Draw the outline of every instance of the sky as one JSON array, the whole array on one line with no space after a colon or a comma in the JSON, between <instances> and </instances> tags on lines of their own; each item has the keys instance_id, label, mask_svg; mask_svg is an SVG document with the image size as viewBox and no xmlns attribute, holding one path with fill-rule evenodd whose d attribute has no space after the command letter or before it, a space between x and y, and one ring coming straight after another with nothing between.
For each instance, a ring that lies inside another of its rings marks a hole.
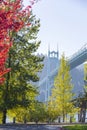
<instances>
[{"instance_id":1,"label":"sky","mask_svg":"<svg viewBox=\"0 0 87 130\"><path fill-rule=\"evenodd\" d=\"M75 53L83 46L87 43L87 0L41 0L33 6L33 14L35 14L37 19L39 18L40 19L40 23L41 25L40 30L38 34L38 39L41 40L41 44L38 50L39 53L47 54L48 52L48 47L50 44L50 49L51 51L55 50L56 52L58 45L59 55L61 58L62 53L65 53L65 56L68 57L72 56ZM25 0L24 4L25 3L27 6L27 0Z\"/></svg>"}]
</instances>

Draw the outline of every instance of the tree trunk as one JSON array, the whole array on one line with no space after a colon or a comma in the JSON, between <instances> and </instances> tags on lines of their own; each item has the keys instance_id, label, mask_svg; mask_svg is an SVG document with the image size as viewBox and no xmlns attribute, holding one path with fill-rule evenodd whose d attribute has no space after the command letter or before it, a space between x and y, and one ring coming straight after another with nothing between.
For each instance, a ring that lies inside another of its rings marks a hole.
<instances>
[{"instance_id":1,"label":"tree trunk","mask_svg":"<svg viewBox=\"0 0 87 130\"><path fill-rule=\"evenodd\" d=\"M17 118L13 117L13 123L15 124L16 119Z\"/></svg>"},{"instance_id":2,"label":"tree trunk","mask_svg":"<svg viewBox=\"0 0 87 130\"><path fill-rule=\"evenodd\" d=\"M82 109L81 107L80 112L78 116L78 121L81 122L82 122Z\"/></svg>"},{"instance_id":3,"label":"tree trunk","mask_svg":"<svg viewBox=\"0 0 87 130\"><path fill-rule=\"evenodd\" d=\"M59 116L58 118L58 123L62 122L61 121L61 118Z\"/></svg>"},{"instance_id":4,"label":"tree trunk","mask_svg":"<svg viewBox=\"0 0 87 130\"><path fill-rule=\"evenodd\" d=\"M3 111L2 123L2 124L6 124L6 120L7 110L5 108Z\"/></svg>"},{"instance_id":5,"label":"tree trunk","mask_svg":"<svg viewBox=\"0 0 87 130\"><path fill-rule=\"evenodd\" d=\"M83 109L83 115L82 122L84 123L85 122L86 114L86 109Z\"/></svg>"},{"instance_id":6,"label":"tree trunk","mask_svg":"<svg viewBox=\"0 0 87 130\"><path fill-rule=\"evenodd\" d=\"M63 122L65 122L65 114L63 114Z\"/></svg>"},{"instance_id":7,"label":"tree trunk","mask_svg":"<svg viewBox=\"0 0 87 130\"><path fill-rule=\"evenodd\" d=\"M5 85L6 89L4 92L4 100L3 98L4 102L5 108L4 106L2 113L3 111L2 123L5 124L6 124L6 119L8 106L8 99L9 101L8 96L9 96L8 93L9 84L10 74L9 73L11 72L7 73L6 82L6 87ZM8 68L10 68L11 64L10 66L11 62L10 60L11 56L9 52L9 59L8 64Z\"/></svg>"},{"instance_id":8,"label":"tree trunk","mask_svg":"<svg viewBox=\"0 0 87 130\"><path fill-rule=\"evenodd\" d=\"M72 116L70 116L70 123L72 123Z\"/></svg>"},{"instance_id":9,"label":"tree trunk","mask_svg":"<svg viewBox=\"0 0 87 130\"><path fill-rule=\"evenodd\" d=\"M86 101L82 101L82 103L79 116L79 122L83 122L84 123L85 122L86 112Z\"/></svg>"}]
</instances>

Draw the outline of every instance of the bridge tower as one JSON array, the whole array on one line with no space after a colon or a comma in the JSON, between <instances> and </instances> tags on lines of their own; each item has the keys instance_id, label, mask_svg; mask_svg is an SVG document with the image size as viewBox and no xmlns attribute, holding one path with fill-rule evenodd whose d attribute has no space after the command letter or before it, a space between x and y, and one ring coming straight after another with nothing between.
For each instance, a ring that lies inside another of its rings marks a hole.
<instances>
[{"instance_id":1,"label":"bridge tower","mask_svg":"<svg viewBox=\"0 0 87 130\"><path fill-rule=\"evenodd\" d=\"M50 49L50 45L48 48L48 55L47 68L47 76L46 89L46 96L45 101L48 101L49 99L50 94L51 96L51 91L53 80L54 82L54 77L53 77L50 75L53 70L58 67L59 63L59 53L58 48L57 46L57 51L51 51Z\"/></svg>"}]
</instances>

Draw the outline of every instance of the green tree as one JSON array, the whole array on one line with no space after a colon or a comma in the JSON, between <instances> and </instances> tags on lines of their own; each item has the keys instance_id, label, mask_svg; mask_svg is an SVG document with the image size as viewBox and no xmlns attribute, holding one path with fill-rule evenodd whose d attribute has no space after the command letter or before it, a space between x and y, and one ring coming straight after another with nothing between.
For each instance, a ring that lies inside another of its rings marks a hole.
<instances>
[{"instance_id":1,"label":"green tree","mask_svg":"<svg viewBox=\"0 0 87 130\"><path fill-rule=\"evenodd\" d=\"M11 109L18 106L25 107L27 107L32 100L32 96L35 97L33 94L34 92L35 96L38 92L36 87L35 89L33 82L35 82L39 80L38 73L42 69L43 65L42 66L43 57L40 57L35 54L40 44L41 43L36 40L37 39L37 35L39 30L40 25L40 21L38 20L36 20L35 16L31 14L31 15L28 20L31 22L31 26L27 27L23 27L20 32L13 34L14 42L12 47L9 52L9 57L7 61L7 66L10 67L11 67L11 72L9 72L6 76L6 80L5 84L1 88L1 94L0 96L1 100L0 105L0 109L3 113L3 117L2 122L5 123L6 123L6 118L7 110ZM32 95L31 97L31 93L32 91ZM25 21L27 22L26 19Z\"/></svg>"},{"instance_id":2,"label":"green tree","mask_svg":"<svg viewBox=\"0 0 87 130\"><path fill-rule=\"evenodd\" d=\"M30 114L30 121L32 121L36 122L36 123L45 121L46 120L46 116L47 112L46 114L46 109L45 105L41 102L35 101L33 109L31 109L29 110Z\"/></svg>"},{"instance_id":3,"label":"green tree","mask_svg":"<svg viewBox=\"0 0 87 130\"><path fill-rule=\"evenodd\" d=\"M18 122L25 123L29 121L30 121L31 116L30 118L31 112L31 111L35 110L35 105L34 105L36 101L35 98L35 94L36 96L35 92L30 91L29 94L29 100L31 96L31 99L29 105L25 107L26 106L21 105L23 106L19 105L18 106L13 108L9 110L8 111L8 115L7 113L8 117L10 117L11 120L15 119L15 123L16 122L20 123Z\"/></svg>"},{"instance_id":4,"label":"green tree","mask_svg":"<svg viewBox=\"0 0 87 130\"><path fill-rule=\"evenodd\" d=\"M45 105L43 103L36 101L32 102L31 102L29 106L25 108L26 107L21 107L13 108L12 110L8 111L8 115L12 117L13 120L13 117L17 117L15 118L16 120L16 122L23 122L21 123L25 122L23 123L30 122L36 122L37 124L38 120L40 122L46 121L46 113L47 115Z\"/></svg>"},{"instance_id":5,"label":"green tree","mask_svg":"<svg viewBox=\"0 0 87 130\"><path fill-rule=\"evenodd\" d=\"M61 59L60 64L58 71L58 73L54 80L54 86L52 90L51 100L52 104L50 107L53 106L54 106L54 107L56 111L57 113L58 111L57 115L59 116L59 115L63 117L63 122L65 121L65 117L67 114L72 112L74 108L74 106L72 102L71 101L73 97L73 91L72 93L73 86L71 82L70 69L69 65L67 61L67 57L66 59L64 54L63 54Z\"/></svg>"},{"instance_id":6,"label":"green tree","mask_svg":"<svg viewBox=\"0 0 87 130\"><path fill-rule=\"evenodd\" d=\"M79 95L77 99L76 100L76 104L77 102L79 109L80 107L79 114L79 122L85 122L86 115L87 103L87 63L85 64L84 65L84 94L83 92L80 94Z\"/></svg>"}]
</instances>

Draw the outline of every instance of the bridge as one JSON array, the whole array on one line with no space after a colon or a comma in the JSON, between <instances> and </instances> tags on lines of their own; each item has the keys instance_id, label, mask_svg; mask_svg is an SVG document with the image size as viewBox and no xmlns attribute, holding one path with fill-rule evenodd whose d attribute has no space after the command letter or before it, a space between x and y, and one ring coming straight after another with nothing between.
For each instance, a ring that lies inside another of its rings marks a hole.
<instances>
[{"instance_id":1,"label":"bridge","mask_svg":"<svg viewBox=\"0 0 87 130\"><path fill-rule=\"evenodd\" d=\"M68 61L70 65L71 70L72 69L83 63L87 60L87 44L84 45L84 46L73 55L71 55L73 56L69 58Z\"/></svg>"},{"instance_id":2,"label":"bridge","mask_svg":"<svg viewBox=\"0 0 87 130\"><path fill-rule=\"evenodd\" d=\"M69 58L68 57L68 62L70 66L70 70L71 70L83 63L87 60L87 44L85 44L82 48L75 53ZM55 76L56 75L58 71L58 67L54 69L50 74L50 76Z\"/></svg>"},{"instance_id":3,"label":"bridge","mask_svg":"<svg viewBox=\"0 0 87 130\"><path fill-rule=\"evenodd\" d=\"M87 60L87 44L85 44L82 48L75 53L70 57L68 58L68 62L70 66L70 70L71 70L83 63ZM46 89L48 89L52 88L51 87L53 84L54 83L50 84L49 84L49 80L54 80L53 76L54 77L57 75L58 71L58 65L54 70L49 73L43 80L39 81L39 86L43 86L43 85L46 81L46 86L47 84ZM48 87L49 86L50 86L50 88ZM48 95L49 95L49 94L48 93Z\"/></svg>"}]
</instances>

